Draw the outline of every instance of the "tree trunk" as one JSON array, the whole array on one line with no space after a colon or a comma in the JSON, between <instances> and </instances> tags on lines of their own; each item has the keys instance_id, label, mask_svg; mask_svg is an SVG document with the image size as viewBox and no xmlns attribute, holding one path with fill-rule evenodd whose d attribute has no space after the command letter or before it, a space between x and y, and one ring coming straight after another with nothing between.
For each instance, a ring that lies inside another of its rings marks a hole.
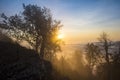
<instances>
[{"instance_id":1,"label":"tree trunk","mask_svg":"<svg viewBox=\"0 0 120 80\"><path fill-rule=\"evenodd\" d=\"M39 53L38 49L39 49L38 37L38 35L36 38L35 49L36 52Z\"/></svg>"},{"instance_id":2,"label":"tree trunk","mask_svg":"<svg viewBox=\"0 0 120 80\"><path fill-rule=\"evenodd\" d=\"M106 56L106 61L109 65L109 56L108 52L108 48L109 47L105 48Z\"/></svg>"},{"instance_id":3,"label":"tree trunk","mask_svg":"<svg viewBox=\"0 0 120 80\"><path fill-rule=\"evenodd\" d=\"M109 55L108 50L109 46L107 41L105 41L104 45L105 53L105 58L108 65L109 63Z\"/></svg>"},{"instance_id":4,"label":"tree trunk","mask_svg":"<svg viewBox=\"0 0 120 80\"><path fill-rule=\"evenodd\" d=\"M45 49L45 38L43 36L43 38L40 50L40 58L43 59L44 57L45 51L44 53Z\"/></svg>"}]
</instances>

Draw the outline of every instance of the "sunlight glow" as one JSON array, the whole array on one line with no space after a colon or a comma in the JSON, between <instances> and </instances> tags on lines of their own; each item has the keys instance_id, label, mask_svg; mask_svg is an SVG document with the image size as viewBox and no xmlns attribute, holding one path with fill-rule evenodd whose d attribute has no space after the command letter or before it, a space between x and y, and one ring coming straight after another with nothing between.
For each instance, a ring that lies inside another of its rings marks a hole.
<instances>
[{"instance_id":1,"label":"sunlight glow","mask_svg":"<svg viewBox=\"0 0 120 80\"><path fill-rule=\"evenodd\" d=\"M61 34L58 34L57 38L59 39L63 39L64 38L64 34L60 33Z\"/></svg>"}]
</instances>

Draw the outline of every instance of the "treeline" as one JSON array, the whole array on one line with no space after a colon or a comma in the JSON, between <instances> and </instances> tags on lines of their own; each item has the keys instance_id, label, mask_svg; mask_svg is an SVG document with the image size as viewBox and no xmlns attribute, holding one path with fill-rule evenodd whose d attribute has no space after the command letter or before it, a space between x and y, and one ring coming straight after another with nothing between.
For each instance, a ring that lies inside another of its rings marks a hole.
<instances>
[{"instance_id":1,"label":"treeline","mask_svg":"<svg viewBox=\"0 0 120 80\"><path fill-rule=\"evenodd\" d=\"M58 72L66 78L66 80L119 80L120 78L120 47L120 41L115 42L109 39L109 37L107 33L103 32L98 39L98 42L90 43L86 44L84 48L79 50L76 50L72 55L70 54L72 57L68 58L65 57L67 56L63 56L59 59L56 59L54 62L55 68ZM65 54L67 54L66 52Z\"/></svg>"},{"instance_id":2,"label":"treeline","mask_svg":"<svg viewBox=\"0 0 120 80\"><path fill-rule=\"evenodd\" d=\"M104 32L103 32L98 39L99 41L100 42L96 44L92 43L87 44L86 49L86 54L87 58L85 59L88 59L89 66L91 70L91 72L94 68L95 66L96 68L96 72L95 79L100 80L119 80L120 78L119 73L120 75L120 67L119 69L120 65L120 42L118 41L119 42L114 42L111 40L109 38L108 34L107 34Z\"/></svg>"}]
</instances>

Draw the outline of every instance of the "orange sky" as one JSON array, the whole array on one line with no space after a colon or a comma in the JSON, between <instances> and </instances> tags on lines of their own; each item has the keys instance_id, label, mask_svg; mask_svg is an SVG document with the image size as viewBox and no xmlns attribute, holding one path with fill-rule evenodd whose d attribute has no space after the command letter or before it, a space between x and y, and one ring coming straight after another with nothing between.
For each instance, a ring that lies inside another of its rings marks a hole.
<instances>
[{"instance_id":1,"label":"orange sky","mask_svg":"<svg viewBox=\"0 0 120 80\"><path fill-rule=\"evenodd\" d=\"M95 30L91 31L85 31L81 32L83 31L76 32L72 31L74 32L70 31L72 32L63 31L64 35L65 35L63 39L64 40L66 44L81 44L82 43L95 42L99 40L97 39L103 31L98 31L100 30L94 31ZM118 31L114 32L116 31L106 31L106 32L109 36L110 39L114 41L120 40L119 33L120 35L119 29Z\"/></svg>"}]
</instances>

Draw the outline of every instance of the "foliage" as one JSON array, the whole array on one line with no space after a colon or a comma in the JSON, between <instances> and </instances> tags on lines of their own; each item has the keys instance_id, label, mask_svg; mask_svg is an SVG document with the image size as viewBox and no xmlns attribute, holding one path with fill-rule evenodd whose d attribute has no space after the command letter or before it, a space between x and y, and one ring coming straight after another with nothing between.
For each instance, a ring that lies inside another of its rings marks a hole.
<instances>
[{"instance_id":1,"label":"foliage","mask_svg":"<svg viewBox=\"0 0 120 80\"><path fill-rule=\"evenodd\" d=\"M86 58L88 62L88 66L89 65L92 70L94 66L100 64L101 62L101 55L102 57L101 52L98 46L93 44L94 43L88 43L86 46L86 50L85 48L86 52Z\"/></svg>"},{"instance_id":2,"label":"foliage","mask_svg":"<svg viewBox=\"0 0 120 80\"><path fill-rule=\"evenodd\" d=\"M87 55L86 53L87 58L86 58L88 62L91 72L94 70L94 66L96 66L96 75L93 77L97 80L119 80L120 77L117 75L120 74L120 69L117 68L120 66L119 59L120 61L120 46L119 42L114 42L110 40L107 33L103 32L98 39L100 41L97 44L89 43L86 45L86 50L85 48ZM114 50L115 48L117 52L114 52L112 48L114 45ZM116 46L118 47L115 47ZM119 49L116 49L117 48Z\"/></svg>"},{"instance_id":3,"label":"foliage","mask_svg":"<svg viewBox=\"0 0 120 80\"><path fill-rule=\"evenodd\" d=\"M52 16L50 12L50 9L49 9L45 7L41 8L43 7L39 7L36 5L30 5L32 4L27 5L27 6L23 4L24 12L23 10L22 14L18 15L17 14L13 16L8 17L4 14L1 15L1 16L3 20L0 24L0 27L6 30L8 35L11 37L15 38L18 42L20 42L24 40L28 42L33 48L35 50L40 54L41 58L44 58L46 56L50 58L51 60L51 56L53 56L55 52L62 50L60 48L60 46L61 40L58 40L57 37L58 33L57 33L62 26L60 22L60 21L53 20Z\"/></svg>"},{"instance_id":4,"label":"foliage","mask_svg":"<svg viewBox=\"0 0 120 80\"><path fill-rule=\"evenodd\" d=\"M111 45L111 40L109 38L108 34L104 32L103 32L98 39L100 41L105 52L105 59L108 64L109 64L109 60L110 62L109 57L110 56L109 51L108 51Z\"/></svg>"},{"instance_id":5,"label":"foliage","mask_svg":"<svg viewBox=\"0 0 120 80\"><path fill-rule=\"evenodd\" d=\"M52 77L52 66L50 62L45 60L41 60L43 61L42 63L44 64L44 69L43 66L41 65L41 61L40 57L39 56L34 50L28 49L19 45L18 43L12 42L11 43L11 39L8 43L8 39L6 42L0 40L0 52L1 50L0 55L0 80L53 80Z\"/></svg>"}]
</instances>

